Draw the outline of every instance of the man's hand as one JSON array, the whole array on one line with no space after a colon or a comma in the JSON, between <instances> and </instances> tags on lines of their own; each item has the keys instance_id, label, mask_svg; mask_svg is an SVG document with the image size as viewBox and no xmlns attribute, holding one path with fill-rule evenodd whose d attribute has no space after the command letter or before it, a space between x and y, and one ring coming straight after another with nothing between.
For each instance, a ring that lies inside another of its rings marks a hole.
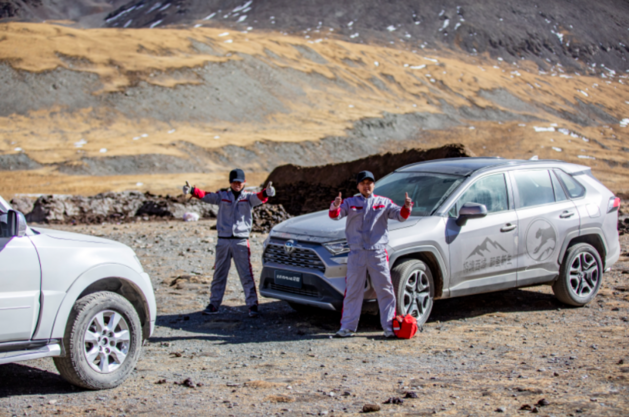
<instances>
[{"instance_id":1,"label":"man's hand","mask_svg":"<svg viewBox=\"0 0 629 417\"><path fill-rule=\"evenodd\" d=\"M339 194L335 199L333 203L333 207L336 209L338 209L341 205L343 200L342 198L342 194L340 191Z\"/></svg>"},{"instance_id":2,"label":"man's hand","mask_svg":"<svg viewBox=\"0 0 629 417\"><path fill-rule=\"evenodd\" d=\"M412 199L408 196L408 193L406 193L405 196L405 200L404 207L408 208L406 209L411 209L413 205Z\"/></svg>"},{"instance_id":3,"label":"man's hand","mask_svg":"<svg viewBox=\"0 0 629 417\"><path fill-rule=\"evenodd\" d=\"M182 188L184 196L190 194L192 189L189 184L187 180L186 183Z\"/></svg>"},{"instance_id":4,"label":"man's hand","mask_svg":"<svg viewBox=\"0 0 629 417\"><path fill-rule=\"evenodd\" d=\"M272 182L270 182L267 184L266 191L266 195L269 197L274 197L276 193L275 190L276 189L272 186Z\"/></svg>"}]
</instances>

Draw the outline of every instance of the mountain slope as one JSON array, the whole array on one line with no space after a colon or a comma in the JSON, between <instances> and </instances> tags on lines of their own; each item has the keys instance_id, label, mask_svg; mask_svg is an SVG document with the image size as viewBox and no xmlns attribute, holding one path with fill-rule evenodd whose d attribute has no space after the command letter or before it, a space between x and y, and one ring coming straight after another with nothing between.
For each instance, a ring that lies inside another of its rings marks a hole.
<instances>
[{"instance_id":1,"label":"mountain slope","mask_svg":"<svg viewBox=\"0 0 629 417\"><path fill-rule=\"evenodd\" d=\"M626 70L629 57L629 2L617 0L549 0L542 2L524 2L516 0L425 0L420 2L412 0L272 0L135 0L110 13L105 19L105 25L111 27L163 27L169 25L188 25L199 24L219 27L248 28L285 32L313 40L332 37L358 43L375 43L413 49L443 47L462 50L471 54L489 53L494 57L500 56L507 60L528 59L535 61L542 69L558 63L575 68L597 64L617 70Z\"/></svg>"}]
</instances>

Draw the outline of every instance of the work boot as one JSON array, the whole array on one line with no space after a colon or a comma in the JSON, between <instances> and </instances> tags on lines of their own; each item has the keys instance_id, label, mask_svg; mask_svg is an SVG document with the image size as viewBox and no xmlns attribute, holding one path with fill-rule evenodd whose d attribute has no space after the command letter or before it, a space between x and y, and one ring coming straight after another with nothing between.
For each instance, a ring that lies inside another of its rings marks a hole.
<instances>
[{"instance_id":1,"label":"work boot","mask_svg":"<svg viewBox=\"0 0 629 417\"><path fill-rule=\"evenodd\" d=\"M207 307L203 310L202 314L205 315L211 315L218 314L219 310L214 306L211 303L207 305Z\"/></svg>"},{"instance_id":2,"label":"work boot","mask_svg":"<svg viewBox=\"0 0 629 417\"><path fill-rule=\"evenodd\" d=\"M383 334L384 337L388 339L396 338L397 337L393 331L391 330L385 330Z\"/></svg>"},{"instance_id":3,"label":"work boot","mask_svg":"<svg viewBox=\"0 0 629 417\"><path fill-rule=\"evenodd\" d=\"M254 306L249 307L249 311L248 313L250 318L255 318L259 316L258 306L256 305L252 305Z\"/></svg>"},{"instance_id":4,"label":"work boot","mask_svg":"<svg viewBox=\"0 0 629 417\"><path fill-rule=\"evenodd\" d=\"M335 333L335 337L343 338L347 337L351 337L354 336L355 333L356 332L348 329L340 329L339 331Z\"/></svg>"}]
</instances>

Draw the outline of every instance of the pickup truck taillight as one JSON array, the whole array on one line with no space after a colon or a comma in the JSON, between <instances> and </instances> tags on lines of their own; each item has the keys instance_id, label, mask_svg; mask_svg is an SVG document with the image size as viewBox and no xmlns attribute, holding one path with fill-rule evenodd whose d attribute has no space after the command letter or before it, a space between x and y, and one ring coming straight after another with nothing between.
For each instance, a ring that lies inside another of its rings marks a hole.
<instances>
[{"instance_id":1,"label":"pickup truck taillight","mask_svg":"<svg viewBox=\"0 0 629 417\"><path fill-rule=\"evenodd\" d=\"M616 197L610 197L608 205L608 209L607 213L610 213L614 211L618 211L618 210L620 206L620 198Z\"/></svg>"}]
</instances>

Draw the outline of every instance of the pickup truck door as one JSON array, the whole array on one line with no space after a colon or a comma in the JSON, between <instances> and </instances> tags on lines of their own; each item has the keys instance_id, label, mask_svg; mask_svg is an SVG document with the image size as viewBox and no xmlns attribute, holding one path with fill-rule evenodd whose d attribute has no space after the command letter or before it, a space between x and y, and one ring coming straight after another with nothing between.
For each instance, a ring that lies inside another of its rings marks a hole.
<instances>
[{"instance_id":1,"label":"pickup truck door","mask_svg":"<svg viewBox=\"0 0 629 417\"><path fill-rule=\"evenodd\" d=\"M0 342L21 341L30 340L36 328L40 307L41 273L39 258L35 247L28 236L18 237L9 237L6 225L7 215L0 211Z\"/></svg>"}]
</instances>

